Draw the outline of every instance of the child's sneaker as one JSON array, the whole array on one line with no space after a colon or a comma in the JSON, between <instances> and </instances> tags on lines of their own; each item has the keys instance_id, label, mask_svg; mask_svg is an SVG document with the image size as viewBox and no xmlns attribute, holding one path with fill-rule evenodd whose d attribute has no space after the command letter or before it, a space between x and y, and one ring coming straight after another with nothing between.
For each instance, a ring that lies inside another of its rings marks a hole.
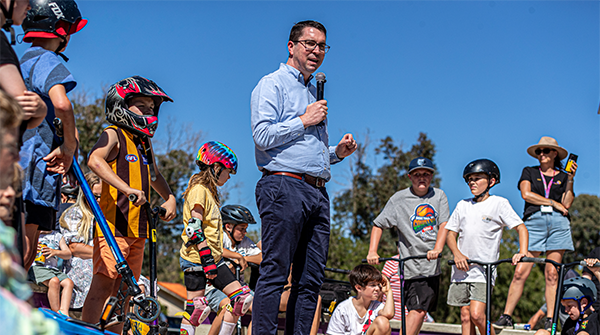
<instances>
[{"instance_id":1,"label":"child's sneaker","mask_svg":"<svg viewBox=\"0 0 600 335\"><path fill-rule=\"evenodd\" d=\"M251 305L253 300L253 296L250 292L249 286L242 286L243 293L237 296L232 303L232 313L236 316L243 316L247 312Z\"/></svg>"},{"instance_id":2,"label":"child's sneaker","mask_svg":"<svg viewBox=\"0 0 600 335\"><path fill-rule=\"evenodd\" d=\"M508 328L513 328L514 325L513 320L511 316L507 314L502 314L498 320L493 324L495 328L505 329Z\"/></svg>"},{"instance_id":3,"label":"child's sneaker","mask_svg":"<svg viewBox=\"0 0 600 335\"><path fill-rule=\"evenodd\" d=\"M211 310L208 304L207 298L205 296L201 296L193 299L194 306L194 310L190 316L189 320L192 325L196 327L206 319L210 313Z\"/></svg>"}]
</instances>

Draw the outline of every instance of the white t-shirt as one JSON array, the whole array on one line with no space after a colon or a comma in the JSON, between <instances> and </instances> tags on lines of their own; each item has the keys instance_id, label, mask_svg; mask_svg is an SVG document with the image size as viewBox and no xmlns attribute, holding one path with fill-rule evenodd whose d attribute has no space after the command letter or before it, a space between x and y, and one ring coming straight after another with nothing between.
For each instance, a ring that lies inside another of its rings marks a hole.
<instances>
[{"instance_id":1,"label":"white t-shirt","mask_svg":"<svg viewBox=\"0 0 600 335\"><path fill-rule=\"evenodd\" d=\"M523 222L513 209L507 199L493 195L482 202L475 202L471 199L464 199L458 203L445 228L458 233L458 248L467 258L484 262L493 262L499 259L499 249L502 236L502 229L506 227L512 229ZM469 271L466 272L459 270L453 265L451 282L486 282L484 269L480 266L472 264ZM494 270L492 281L493 286L496 276Z\"/></svg>"},{"instance_id":2,"label":"white t-shirt","mask_svg":"<svg viewBox=\"0 0 600 335\"><path fill-rule=\"evenodd\" d=\"M229 250L240 254L245 257L248 256L253 256L261 253L261 250L257 246L251 239L246 236L244 236L243 240L237 245L233 246L231 240L226 232L223 236L223 247Z\"/></svg>"},{"instance_id":3,"label":"white t-shirt","mask_svg":"<svg viewBox=\"0 0 600 335\"><path fill-rule=\"evenodd\" d=\"M385 305L384 303L377 301L372 301L367 311L363 317L360 317L352 302L353 297L351 297L340 303L334 312L329 322L326 334L331 335L358 335L363 334L363 329L366 325L370 325L378 315L379 311L383 309Z\"/></svg>"}]
</instances>

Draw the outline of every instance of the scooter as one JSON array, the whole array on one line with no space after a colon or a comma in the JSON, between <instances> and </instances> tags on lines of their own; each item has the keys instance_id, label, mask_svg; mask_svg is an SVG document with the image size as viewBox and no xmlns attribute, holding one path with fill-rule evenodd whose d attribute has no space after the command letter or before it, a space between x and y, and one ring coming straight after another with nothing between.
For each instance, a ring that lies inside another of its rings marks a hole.
<instances>
[{"instance_id":1,"label":"scooter","mask_svg":"<svg viewBox=\"0 0 600 335\"><path fill-rule=\"evenodd\" d=\"M160 313L160 306L156 299L152 297L144 295L141 290L133 273L123 255L94 196L76 159L74 158L72 164L72 169L80 185L82 191L87 201L116 261L116 268L118 273L123 277L116 297L110 297L103 310L99 321L96 325L102 332L108 326L120 322L124 322L126 313L124 306L127 296L133 296L132 300L134 304L134 315L143 322L148 323L152 322L157 319ZM58 137L62 139L62 122L59 118L55 118L53 122Z\"/></svg>"},{"instance_id":2,"label":"scooter","mask_svg":"<svg viewBox=\"0 0 600 335\"><path fill-rule=\"evenodd\" d=\"M423 259L427 259L427 255L425 253L424 255L410 256L401 259L395 258L379 258L379 262L386 261L394 261L398 262L399 275L401 286L401 311L402 315L401 322L401 328L402 335L406 335L406 324L404 311L406 310L404 297L405 295L405 290L404 286L405 282L404 277L404 265L406 261L411 260ZM363 263L365 263L367 259L363 259ZM438 257L441 257L441 253Z\"/></svg>"},{"instance_id":3,"label":"scooter","mask_svg":"<svg viewBox=\"0 0 600 335\"><path fill-rule=\"evenodd\" d=\"M149 220L150 235L149 244L149 252L150 260L149 264L150 270L150 282L149 293L150 297L157 299L157 253L157 236L156 229L159 218L159 216L163 216L167 213L165 208L156 206L153 209L147 201L143 206ZM132 329L133 335L166 335L168 327L166 323L155 320L148 324L138 319L136 315L131 313L127 313L123 329L123 334L126 334L129 329ZM132 202L138 201L136 195L130 195L128 199Z\"/></svg>"}]
</instances>

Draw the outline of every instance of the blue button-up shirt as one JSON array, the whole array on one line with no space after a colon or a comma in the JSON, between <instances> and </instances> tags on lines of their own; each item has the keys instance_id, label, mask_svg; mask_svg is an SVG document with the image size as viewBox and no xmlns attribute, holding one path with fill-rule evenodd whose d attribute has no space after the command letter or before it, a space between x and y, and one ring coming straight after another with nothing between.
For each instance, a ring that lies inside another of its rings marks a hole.
<instances>
[{"instance_id":1,"label":"blue button-up shirt","mask_svg":"<svg viewBox=\"0 0 600 335\"><path fill-rule=\"evenodd\" d=\"M278 70L263 77L253 91L251 98L251 122L253 138L255 143L255 156L259 170L280 171L299 173L304 173L327 180L331 179L330 165L340 161L335 152L336 146L328 146L327 119L319 125L310 126L305 129L299 116L304 114L308 105L316 101L316 87L309 82L307 86L300 71L286 64L281 64Z\"/></svg>"}]
</instances>

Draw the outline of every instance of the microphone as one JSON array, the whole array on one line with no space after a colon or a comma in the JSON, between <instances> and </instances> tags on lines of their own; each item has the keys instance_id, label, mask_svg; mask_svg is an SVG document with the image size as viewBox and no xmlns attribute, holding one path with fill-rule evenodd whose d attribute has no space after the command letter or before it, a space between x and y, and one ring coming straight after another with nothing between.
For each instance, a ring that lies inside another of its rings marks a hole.
<instances>
[{"instance_id":1,"label":"microphone","mask_svg":"<svg viewBox=\"0 0 600 335\"><path fill-rule=\"evenodd\" d=\"M320 72L315 75L315 76L317 84L316 87L316 91L317 97L316 95L316 100L319 101L324 99L324 85L326 81L326 78L324 72ZM321 121L318 125L319 126L323 126L325 121Z\"/></svg>"},{"instance_id":2,"label":"microphone","mask_svg":"<svg viewBox=\"0 0 600 335\"><path fill-rule=\"evenodd\" d=\"M316 80L317 84L316 87L317 98L316 96L317 101L322 100L323 100L324 96L324 85L326 82L326 77L324 73L320 72L315 75Z\"/></svg>"}]
</instances>

